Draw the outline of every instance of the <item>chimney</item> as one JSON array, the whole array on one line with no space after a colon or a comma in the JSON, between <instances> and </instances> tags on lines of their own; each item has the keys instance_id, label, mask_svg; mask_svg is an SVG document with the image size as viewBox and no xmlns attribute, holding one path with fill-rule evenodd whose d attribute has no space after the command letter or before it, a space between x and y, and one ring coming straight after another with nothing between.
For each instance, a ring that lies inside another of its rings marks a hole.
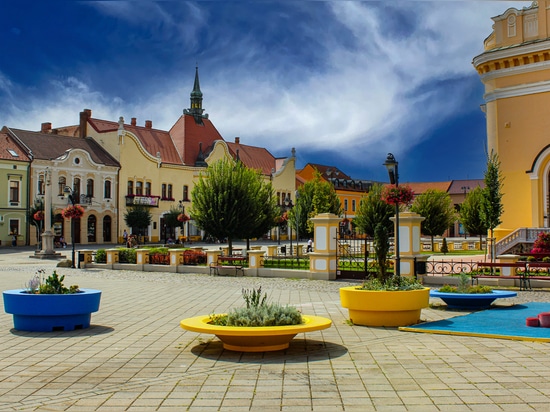
<instances>
[{"instance_id":1,"label":"chimney","mask_svg":"<svg viewBox=\"0 0 550 412\"><path fill-rule=\"evenodd\" d=\"M89 109L84 109L81 113L80 111L79 137L84 138L87 136L87 123L88 121L91 117L92 111Z\"/></svg>"},{"instance_id":2,"label":"chimney","mask_svg":"<svg viewBox=\"0 0 550 412\"><path fill-rule=\"evenodd\" d=\"M235 142L236 144L240 144L240 137L235 137Z\"/></svg>"},{"instance_id":3,"label":"chimney","mask_svg":"<svg viewBox=\"0 0 550 412\"><path fill-rule=\"evenodd\" d=\"M132 117L131 120L131 124L132 126L136 126L137 122L137 121L136 117Z\"/></svg>"},{"instance_id":4,"label":"chimney","mask_svg":"<svg viewBox=\"0 0 550 412\"><path fill-rule=\"evenodd\" d=\"M46 122L41 124L41 133L50 133L52 127L52 123L50 122Z\"/></svg>"},{"instance_id":5,"label":"chimney","mask_svg":"<svg viewBox=\"0 0 550 412\"><path fill-rule=\"evenodd\" d=\"M151 129L152 127L152 121L150 120L146 120L145 123L145 128Z\"/></svg>"}]
</instances>

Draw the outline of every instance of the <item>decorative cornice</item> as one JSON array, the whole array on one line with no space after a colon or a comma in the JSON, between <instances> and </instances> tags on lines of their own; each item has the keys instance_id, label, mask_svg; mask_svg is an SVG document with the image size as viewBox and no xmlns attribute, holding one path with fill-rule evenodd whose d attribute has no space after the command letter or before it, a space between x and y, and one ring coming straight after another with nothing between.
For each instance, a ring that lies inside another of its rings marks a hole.
<instances>
[{"instance_id":1,"label":"decorative cornice","mask_svg":"<svg viewBox=\"0 0 550 412\"><path fill-rule=\"evenodd\" d=\"M486 103L501 99L522 96L541 93L550 92L550 81L545 81L532 84L527 84L518 86L514 86L505 88L497 89L484 95L484 99Z\"/></svg>"},{"instance_id":2,"label":"decorative cornice","mask_svg":"<svg viewBox=\"0 0 550 412\"><path fill-rule=\"evenodd\" d=\"M500 49L487 51L475 57L472 62L477 71L479 72L484 64L491 63L491 67L496 63L500 63L504 66L504 61L525 56L530 57L544 53L548 53L550 50L550 39L544 39L512 46ZM525 65L523 62L521 65Z\"/></svg>"}]
</instances>

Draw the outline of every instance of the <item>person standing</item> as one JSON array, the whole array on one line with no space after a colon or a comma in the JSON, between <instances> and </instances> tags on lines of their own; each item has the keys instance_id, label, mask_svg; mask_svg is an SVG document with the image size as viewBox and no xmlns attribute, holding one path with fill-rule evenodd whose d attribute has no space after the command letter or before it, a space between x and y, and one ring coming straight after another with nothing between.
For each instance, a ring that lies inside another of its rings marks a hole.
<instances>
[{"instance_id":1,"label":"person standing","mask_svg":"<svg viewBox=\"0 0 550 412\"><path fill-rule=\"evenodd\" d=\"M312 252L313 250L313 242L311 238L310 238L307 243L307 246L306 253Z\"/></svg>"},{"instance_id":2,"label":"person standing","mask_svg":"<svg viewBox=\"0 0 550 412\"><path fill-rule=\"evenodd\" d=\"M123 238L124 244L126 244L127 246L128 242L128 234L125 228L123 234Z\"/></svg>"}]
</instances>

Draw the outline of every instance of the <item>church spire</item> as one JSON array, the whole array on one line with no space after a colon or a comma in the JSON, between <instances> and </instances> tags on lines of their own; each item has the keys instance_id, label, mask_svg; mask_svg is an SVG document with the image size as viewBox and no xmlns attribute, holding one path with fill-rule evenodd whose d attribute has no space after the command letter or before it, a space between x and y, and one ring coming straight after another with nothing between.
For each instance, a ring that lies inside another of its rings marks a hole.
<instances>
[{"instance_id":1,"label":"church spire","mask_svg":"<svg viewBox=\"0 0 550 412\"><path fill-rule=\"evenodd\" d=\"M203 95L200 89L200 86L198 70L198 64L196 68L194 83L193 89L190 95L190 109L184 109L184 114L189 114L194 116L197 123L202 123L202 118L208 118L208 114L203 114L204 110L202 106Z\"/></svg>"}]
</instances>

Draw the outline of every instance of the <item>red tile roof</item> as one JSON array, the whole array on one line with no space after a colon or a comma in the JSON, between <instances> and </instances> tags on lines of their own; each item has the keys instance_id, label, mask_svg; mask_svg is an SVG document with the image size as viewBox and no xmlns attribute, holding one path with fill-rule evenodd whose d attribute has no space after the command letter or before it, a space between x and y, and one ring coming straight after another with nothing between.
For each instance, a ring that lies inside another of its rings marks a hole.
<instances>
[{"instance_id":1,"label":"red tile roof","mask_svg":"<svg viewBox=\"0 0 550 412\"><path fill-rule=\"evenodd\" d=\"M187 114L183 114L177 121L168 132L172 139L173 144L183 160L184 164L194 166L199 154L199 147L202 143L202 152L207 155L212 148L216 140L224 140L221 135L210 120L205 118L201 118L203 124L196 124L194 116Z\"/></svg>"},{"instance_id":2,"label":"red tile roof","mask_svg":"<svg viewBox=\"0 0 550 412\"><path fill-rule=\"evenodd\" d=\"M0 159L5 160L13 160L29 162L31 160L24 151L12 138L8 133L0 132ZM16 153L15 157L12 153Z\"/></svg>"},{"instance_id":3,"label":"red tile roof","mask_svg":"<svg viewBox=\"0 0 550 412\"><path fill-rule=\"evenodd\" d=\"M240 143L226 142L230 152L235 160L237 157L237 150L238 152L238 157L246 167L254 169L260 170L262 174L267 175L272 174L272 171L276 170L276 159L267 149L259 147L244 145Z\"/></svg>"},{"instance_id":4,"label":"red tile roof","mask_svg":"<svg viewBox=\"0 0 550 412\"><path fill-rule=\"evenodd\" d=\"M444 182L410 182L398 183L401 185L406 185L410 186L416 196L430 189L435 190L439 190L447 193L451 185L452 181L446 181Z\"/></svg>"},{"instance_id":5,"label":"red tile roof","mask_svg":"<svg viewBox=\"0 0 550 412\"><path fill-rule=\"evenodd\" d=\"M17 129L7 129L18 139L24 143L30 150L33 158L49 160L57 158L65 154L68 150L75 149L82 149L89 153L93 161L99 164L103 164L109 166L119 166L119 163L93 139L59 135L56 134L35 132Z\"/></svg>"}]
</instances>

